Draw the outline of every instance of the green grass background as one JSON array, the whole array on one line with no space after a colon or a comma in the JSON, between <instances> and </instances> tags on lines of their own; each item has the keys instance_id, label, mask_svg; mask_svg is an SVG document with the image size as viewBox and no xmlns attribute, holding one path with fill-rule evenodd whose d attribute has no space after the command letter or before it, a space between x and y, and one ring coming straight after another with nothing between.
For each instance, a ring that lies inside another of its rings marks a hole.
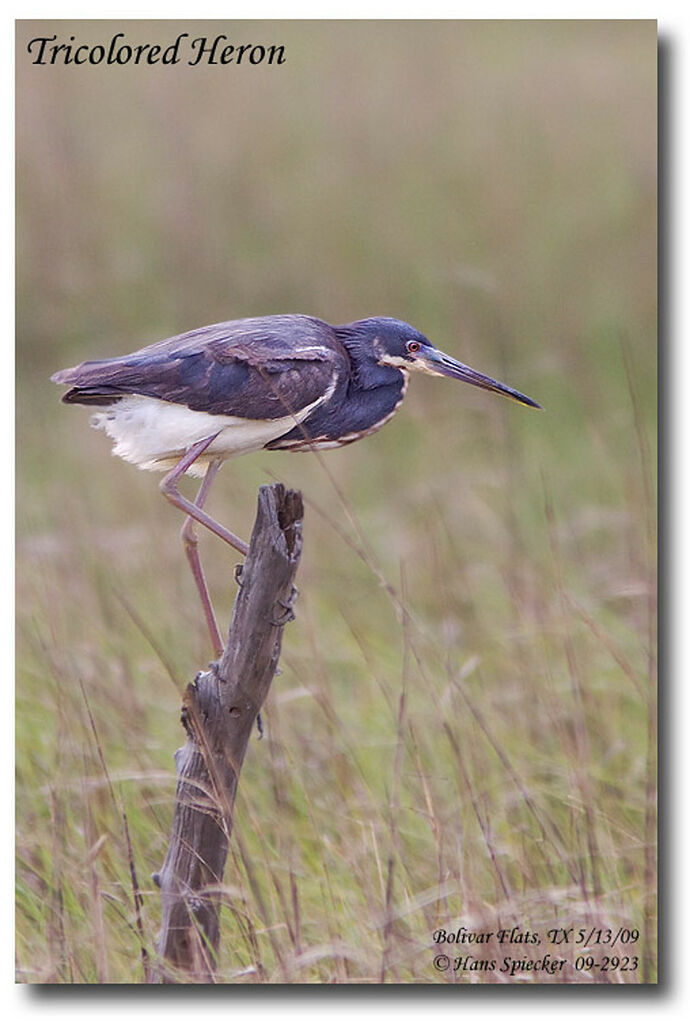
<instances>
[{"instance_id":1,"label":"green grass background","mask_svg":"<svg viewBox=\"0 0 690 1023\"><path fill-rule=\"evenodd\" d=\"M630 983L655 980L655 742L656 36L654 22L23 23L18 25L18 385L17 977L30 982L142 982L142 943L153 957L160 898L149 877L164 858L172 810L181 690L209 658L208 641L179 538L180 516L158 494L156 478L110 457L106 438L88 429L88 411L63 407L49 374L83 359L118 354L206 322L279 312L306 312L336 323L380 313L406 319L454 356L523 390L546 407L540 414L450 381L414 377L403 410L380 434L325 456L259 453L226 465L215 486L209 510L242 536L250 535L257 487L276 478L303 491L307 508L296 620L285 632L282 665L265 710L267 738L250 746L242 777L224 897L219 981L497 983L505 973L434 971L434 929L526 927L545 938L556 927L635 928L637 942L594 952L638 956L639 969L518 975L517 980ZM171 41L180 30L287 46L284 67L31 67L25 43L43 33L100 43L122 29L130 42ZM234 597L233 553L205 536L201 547L220 619L227 622ZM143 902L137 929L123 808ZM493 946L484 956L525 955L524 946Z\"/></svg>"}]
</instances>

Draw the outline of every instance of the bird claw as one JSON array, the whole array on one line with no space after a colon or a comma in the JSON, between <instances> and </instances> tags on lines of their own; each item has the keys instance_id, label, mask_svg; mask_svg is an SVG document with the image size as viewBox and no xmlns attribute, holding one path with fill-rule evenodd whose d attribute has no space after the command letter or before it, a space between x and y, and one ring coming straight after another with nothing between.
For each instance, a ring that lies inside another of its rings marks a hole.
<instances>
[{"instance_id":1,"label":"bird claw","mask_svg":"<svg viewBox=\"0 0 690 1023\"><path fill-rule=\"evenodd\" d=\"M235 581L241 589L243 584L242 582L243 564L239 563L234 567L234 577Z\"/></svg>"},{"instance_id":2,"label":"bird claw","mask_svg":"<svg viewBox=\"0 0 690 1023\"><path fill-rule=\"evenodd\" d=\"M220 658L217 660L209 662L208 667L209 672L214 675L217 680L222 683L226 681L222 675L220 670L221 662Z\"/></svg>"},{"instance_id":3,"label":"bird claw","mask_svg":"<svg viewBox=\"0 0 690 1023\"><path fill-rule=\"evenodd\" d=\"M295 619L294 606L294 601L299 593L293 585L289 601L284 601L279 598L276 602L280 607L284 609L284 613L277 619L271 619L271 624L277 627L284 626Z\"/></svg>"},{"instance_id":4,"label":"bird claw","mask_svg":"<svg viewBox=\"0 0 690 1023\"><path fill-rule=\"evenodd\" d=\"M293 610L290 607L281 618L277 619L270 619L270 624L276 627L282 627L294 620L296 616Z\"/></svg>"}]
</instances>

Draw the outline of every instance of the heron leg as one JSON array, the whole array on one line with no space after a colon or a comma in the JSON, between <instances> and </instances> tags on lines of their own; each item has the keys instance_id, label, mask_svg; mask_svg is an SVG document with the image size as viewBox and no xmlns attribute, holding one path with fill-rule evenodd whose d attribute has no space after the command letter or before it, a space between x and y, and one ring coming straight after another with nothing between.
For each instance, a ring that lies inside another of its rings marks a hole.
<instances>
[{"instance_id":1,"label":"heron leg","mask_svg":"<svg viewBox=\"0 0 690 1023\"><path fill-rule=\"evenodd\" d=\"M198 540L193 517L187 516L181 530L181 536L187 557L197 588L201 601L215 654L219 658L223 652L223 646L198 550ZM202 508L216 474L221 464L221 460L213 460L209 465L194 503L197 508Z\"/></svg>"},{"instance_id":2,"label":"heron leg","mask_svg":"<svg viewBox=\"0 0 690 1023\"><path fill-rule=\"evenodd\" d=\"M198 457L205 451L218 434L216 433L190 446L185 454L171 471L165 475L160 484L160 489L167 500L226 542L244 556L248 553L248 545L233 533L219 523L194 503L183 496L177 488L177 482Z\"/></svg>"},{"instance_id":3,"label":"heron leg","mask_svg":"<svg viewBox=\"0 0 690 1023\"><path fill-rule=\"evenodd\" d=\"M187 514L181 533L186 553L201 601L215 653L219 657L223 651L223 646L216 620L198 552L198 541L194 527L194 522L199 522L245 556L249 548L245 543L203 511L203 505L221 463L219 459L211 460L195 502L190 501L181 495L177 487L177 481L193 463L208 447L218 434L215 434L192 445L178 463L161 481L160 488L167 500Z\"/></svg>"}]
</instances>

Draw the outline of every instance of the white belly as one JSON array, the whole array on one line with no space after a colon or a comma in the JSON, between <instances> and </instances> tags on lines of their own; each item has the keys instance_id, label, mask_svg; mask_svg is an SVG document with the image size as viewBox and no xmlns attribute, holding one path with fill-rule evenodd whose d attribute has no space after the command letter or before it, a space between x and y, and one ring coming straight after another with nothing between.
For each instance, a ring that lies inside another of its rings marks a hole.
<instances>
[{"instance_id":1,"label":"white belly","mask_svg":"<svg viewBox=\"0 0 690 1023\"><path fill-rule=\"evenodd\" d=\"M227 458L263 448L266 443L279 437L304 420L323 399L319 399L296 414L272 420L251 420L233 416L211 415L179 405L143 396L131 395L93 415L91 422L95 428L103 430L115 441L112 453L147 470L169 471L191 445L213 434L219 433L211 445L187 471L191 476L203 476L208 462L215 458Z\"/></svg>"}]
</instances>

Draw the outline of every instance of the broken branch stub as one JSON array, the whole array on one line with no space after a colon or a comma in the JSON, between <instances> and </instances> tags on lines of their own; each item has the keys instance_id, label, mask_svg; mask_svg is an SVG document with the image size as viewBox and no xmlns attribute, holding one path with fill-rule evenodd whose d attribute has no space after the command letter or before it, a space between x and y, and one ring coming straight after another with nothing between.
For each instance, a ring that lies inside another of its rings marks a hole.
<instances>
[{"instance_id":1,"label":"broken branch stub","mask_svg":"<svg viewBox=\"0 0 690 1023\"><path fill-rule=\"evenodd\" d=\"M163 868L154 878L162 890L162 923L157 945L161 963L158 979L164 982L187 981L212 982L220 937L219 926L220 893L232 826L237 782L251 733L275 674L280 652L283 626L294 617L292 607L295 597L294 580L301 552L303 507L301 494L278 483L260 488L257 515L246 560L237 575L240 588L235 602L227 644L218 664L199 674L185 692L181 718L187 733L186 745L176 752L177 786L171 837Z\"/></svg>"}]
</instances>

